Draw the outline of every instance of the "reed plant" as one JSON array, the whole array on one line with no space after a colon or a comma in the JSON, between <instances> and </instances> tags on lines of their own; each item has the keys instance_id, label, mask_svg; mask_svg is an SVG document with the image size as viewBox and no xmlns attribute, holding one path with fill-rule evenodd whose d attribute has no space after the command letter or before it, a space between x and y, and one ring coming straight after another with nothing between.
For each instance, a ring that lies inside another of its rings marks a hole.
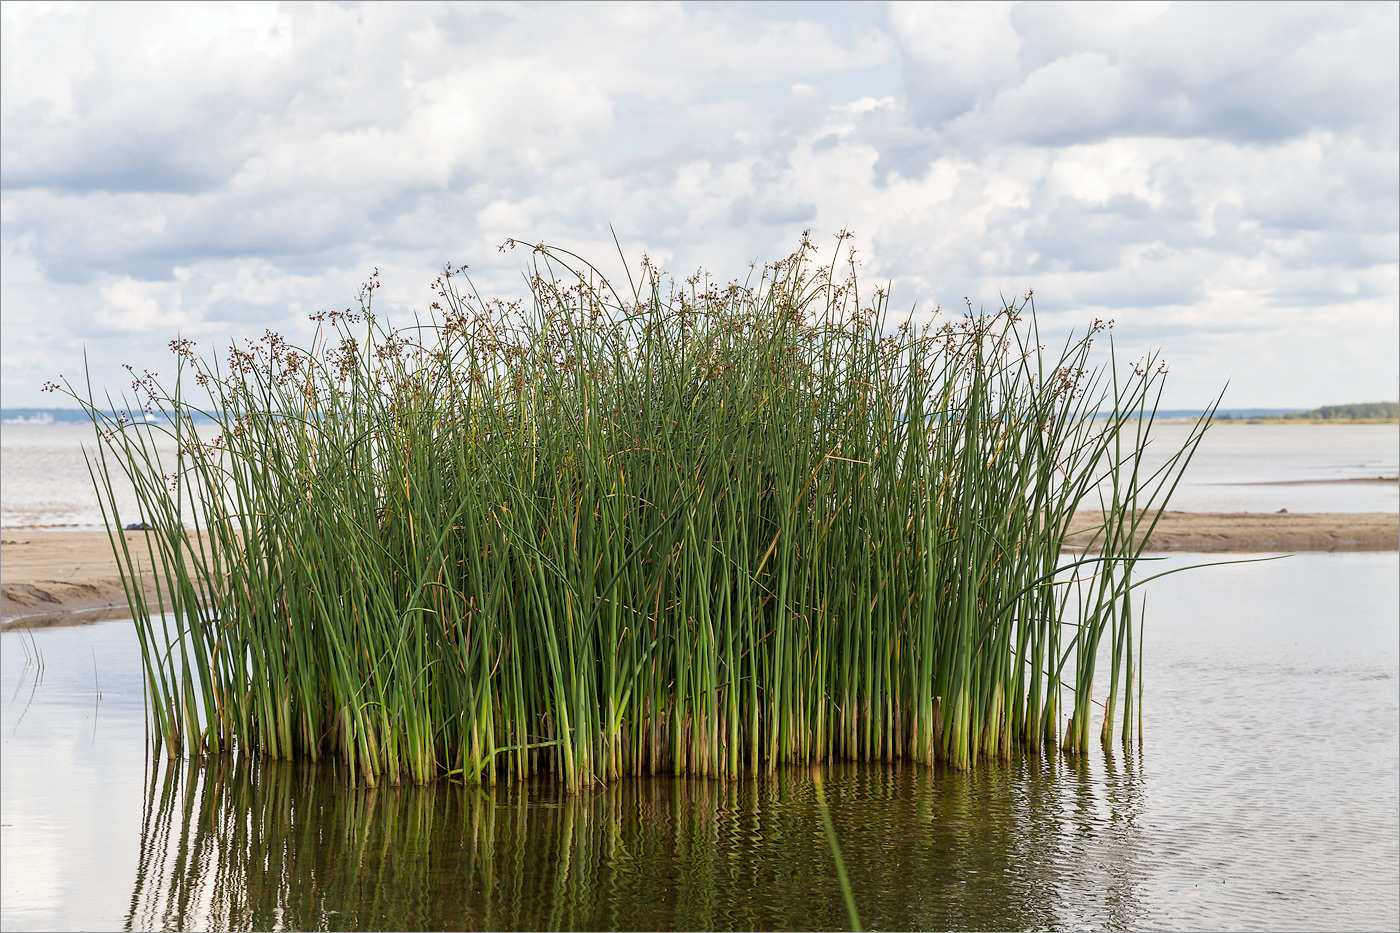
<instances>
[{"instance_id":1,"label":"reed plant","mask_svg":"<svg viewBox=\"0 0 1400 933\"><path fill-rule=\"evenodd\" d=\"M1087 751L1099 649L1111 660L1100 737L1131 739L1135 676L1132 574L1146 536L1205 430L1207 416L1162 469L1141 467L1165 370L1153 357L1125 367L1092 351L1102 321L1046 351L1028 295L991 312L937 313L923 326L894 318L884 289L861 289L852 252L819 262L807 236L794 253L725 285L702 274L674 283L646 260L623 287L571 252L531 247L526 300L483 300L461 268L444 270L426 323L394 330L373 313L377 277L362 287L358 310L318 314L315 340L301 348L272 333L209 357L179 339L174 382L135 375L132 397L85 402L102 440L91 466L113 530L134 519L151 527L141 556L113 534L143 650L152 735L169 756L253 752L278 758L335 756L365 783L519 779L550 771L571 788L635 773L723 775L833 759L944 761L961 769L1017 749ZM119 515L112 490L122 476L136 488L140 515ZM159 569L156 600L135 584L138 559ZM1088 530L1085 553L1065 555L1067 535ZM217 438L195 430L203 415L218 422Z\"/></svg>"}]
</instances>

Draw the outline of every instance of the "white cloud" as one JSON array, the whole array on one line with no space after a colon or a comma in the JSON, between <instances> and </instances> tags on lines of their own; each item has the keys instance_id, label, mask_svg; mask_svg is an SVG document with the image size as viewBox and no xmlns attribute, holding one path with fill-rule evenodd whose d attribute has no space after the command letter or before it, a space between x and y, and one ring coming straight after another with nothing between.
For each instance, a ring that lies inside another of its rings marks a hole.
<instances>
[{"instance_id":1,"label":"white cloud","mask_svg":"<svg viewBox=\"0 0 1400 933\"><path fill-rule=\"evenodd\" d=\"M168 307L172 299L179 299L167 282L139 282L129 277L122 278L103 286L98 290L103 302L94 319L98 325L125 331L149 331L158 326L168 330L178 330L183 318L178 309Z\"/></svg>"},{"instance_id":2,"label":"white cloud","mask_svg":"<svg viewBox=\"0 0 1400 933\"><path fill-rule=\"evenodd\" d=\"M5 5L0 76L0 220L5 404L40 404L36 386L58 372L72 373L85 340L102 365L157 358L174 330L203 341L305 329L304 312L346 305L370 268L382 269L381 305L407 313L431 301L427 284L444 262L468 262L482 291L518 293L523 256L494 249L506 235L561 243L616 269L610 223L633 260L645 251L682 275L702 264L724 277L788 252L804 227L819 239L851 227L868 275L894 281L896 307L960 307L1034 289L1048 326L1116 316L1120 340L1163 344L1180 357L1175 390L1193 402L1219 386L1254 346L1280 361L1232 383L1235 404L1290 405L1396 395L1399 74L1392 46L1400 22L1395 5L974 4L737 6L697 4ZM1303 358L1356 356L1346 367L1302 366Z\"/></svg>"},{"instance_id":3,"label":"white cloud","mask_svg":"<svg viewBox=\"0 0 1400 933\"><path fill-rule=\"evenodd\" d=\"M900 3L892 5L888 20L904 55L905 80L917 114L927 122L939 123L993 100L999 91L1017 81L1023 38L1010 19L1015 3L966 1L934 4Z\"/></svg>"},{"instance_id":4,"label":"white cloud","mask_svg":"<svg viewBox=\"0 0 1400 933\"><path fill-rule=\"evenodd\" d=\"M951 135L961 144L982 147L1014 141L1053 145L1100 140L1116 135L1215 137L1239 140L1278 140L1324 128L1374 127L1380 107L1400 103L1394 77L1393 38L1400 26L1394 5L1254 4L1126 4L985 3L900 6L890 16L891 29L905 56L911 112L924 124Z\"/></svg>"}]
</instances>

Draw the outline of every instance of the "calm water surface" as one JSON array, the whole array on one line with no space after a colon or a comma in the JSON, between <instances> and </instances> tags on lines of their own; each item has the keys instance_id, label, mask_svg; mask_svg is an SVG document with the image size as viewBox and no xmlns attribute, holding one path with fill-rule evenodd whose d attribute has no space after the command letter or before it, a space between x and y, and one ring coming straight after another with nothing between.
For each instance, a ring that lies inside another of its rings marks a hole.
<instances>
[{"instance_id":1,"label":"calm water surface","mask_svg":"<svg viewBox=\"0 0 1400 933\"><path fill-rule=\"evenodd\" d=\"M1400 512L1400 424L1331 425L1327 424L1245 424L1219 423L1212 425L1173 496L1170 508L1186 511L1275 512L1285 508L1292 512ZM1188 424L1155 425L1146 463L1154 465L1181 448L1190 430Z\"/></svg>"},{"instance_id":2,"label":"calm water surface","mask_svg":"<svg viewBox=\"0 0 1400 933\"><path fill-rule=\"evenodd\" d=\"M106 528L84 454L96 450L96 440L92 426L75 424L31 425L26 424L3 424L0 433L0 528L101 529ZM112 469L114 488L123 524L139 520L134 492L114 462ZM171 464L176 450L173 441L157 435L159 453ZM215 425L200 425L198 432L207 442L220 433Z\"/></svg>"},{"instance_id":3,"label":"calm water surface","mask_svg":"<svg viewBox=\"0 0 1400 933\"><path fill-rule=\"evenodd\" d=\"M0 634L0 925L7 929L354 928L821 929L847 924L806 769L730 782L669 778L624 781L571 796L543 781L511 788L350 788L331 768L242 762L152 764L144 747L138 651L128 624ZM969 774L913 766L837 764L827 772L826 788L863 921L871 929L1061 928L1362 929L1400 927L1400 555L1303 554L1282 561L1208 568L1147 585L1145 745L1139 750L985 763ZM1199 562L1187 554L1152 568Z\"/></svg>"}]
</instances>

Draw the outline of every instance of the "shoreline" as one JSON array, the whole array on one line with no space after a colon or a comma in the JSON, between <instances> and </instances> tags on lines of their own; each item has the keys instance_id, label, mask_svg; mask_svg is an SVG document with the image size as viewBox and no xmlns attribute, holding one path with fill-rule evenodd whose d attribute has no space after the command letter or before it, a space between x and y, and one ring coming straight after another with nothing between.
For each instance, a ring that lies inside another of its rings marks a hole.
<instances>
[{"instance_id":1,"label":"shoreline","mask_svg":"<svg viewBox=\"0 0 1400 933\"><path fill-rule=\"evenodd\" d=\"M1193 552L1198 553L1263 553L1393 551L1400 550L1400 514L1385 512L1325 513L1286 512L1197 512L1167 511L1162 514L1143 553ZM1084 538L1084 533L1071 533L1066 541L1072 548L1076 538Z\"/></svg>"},{"instance_id":2,"label":"shoreline","mask_svg":"<svg viewBox=\"0 0 1400 933\"><path fill-rule=\"evenodd\" d=\"M0 630L78 624L130 617L129 603L107 531L86 530L6 529L0 533ZM127 547L137 554L143 592L147 599L154 600L156 593L144 531L124 531Z\"/></svg>"},{"instance_id":3,"label":"shoreline","mask_svg":"<svg viewBox=\"0 0 1400 933\"><path fill-rule=\"evenodd\" d=\"M107 531L72 531L33 529L7 529L0 533L0 630L79 624L129 617L130 611ZM1144 553L1262 553L1400 551L1400 514L1381 512L1347 513L1207 513L1164 511ZM129 547L140 551L142 569L149 567L144 531L123 532ZM153 601L156 594L153 576L146 569L140 582L147 598ZM1084 537L1082 532L1068 536L1069 549L1073 551L1075 539Z\"/></svg>"}]
</instances>

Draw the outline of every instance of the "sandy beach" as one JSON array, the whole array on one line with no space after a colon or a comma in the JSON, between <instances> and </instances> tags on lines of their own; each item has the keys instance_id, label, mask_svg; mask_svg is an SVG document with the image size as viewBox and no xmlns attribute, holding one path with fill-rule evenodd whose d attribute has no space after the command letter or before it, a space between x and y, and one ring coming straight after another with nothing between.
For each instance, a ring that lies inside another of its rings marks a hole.
<instances>
[{"instance_id":1,"label":"sandy beach","mask_svg":"<svg viewBox=\"0 0 1400 933\"><path fill-rule=\"evenodd\" d=\"M1257 553L1283 553L1309 551L1393 551L1400 548L1400 515L1382 512L1346 513L1232 513L1168 511L1163 514L1152 534L1146 550L1150 552Z\"/></svg>"},{"instance_id":2,"label":"sandy beach","mask_svg":"<svg viewBox=\"0 0 1400 933\"><path fill-rule=\"evenodd\" d=\"M107 533L95 531L6 530L0 536L0 619L4 628L72 624L124 617L130 612ZM1391 513L1206 513L1166 512L1153 533L1148 550L1155 552L1210 552L1383 551L1400 547L1400 517ZM124 532L133 553L146 554L145 532ZM150 598L154 598L154 584L148 572L141 582Z\"/></svg>"},{"instance_id":3,"label":"sandy beach","mask_svg":"<svg viewBox=\"0 0 1400 933\"><path fill-rule=\"evenodd\" d=\"M37 531L9 529L0 534L0 620L3 627L72 624L129 616L128 602L108 535L105 531ZM124 532L128 547L138 554L146 552L146 532ZM152 576L147 572L141 581L148 595L154 599L155 590ZM148 571L149 558L139 564Z\"/></svg>"}]
</instances>

